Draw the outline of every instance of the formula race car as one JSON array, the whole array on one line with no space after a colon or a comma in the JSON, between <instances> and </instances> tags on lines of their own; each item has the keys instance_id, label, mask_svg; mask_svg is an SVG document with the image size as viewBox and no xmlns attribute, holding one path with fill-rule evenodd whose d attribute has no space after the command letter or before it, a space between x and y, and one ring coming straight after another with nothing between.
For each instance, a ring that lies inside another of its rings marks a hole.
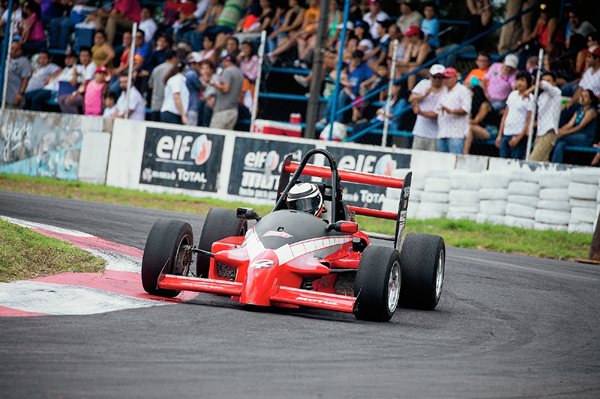
<instances>
[{"instance_id":1,"label":"formula race car","mask_svg":"<svg viewBox=\"0 0 600 399\"><path fill-rule=\"evenodd\" d=\"M288 308L310 307L352 313L360 320L387 321L392 317L398 306L434 310L441 296L445 266L445 245L442 237L410 233L403 239L410 190L411 172L404 179L340 170L330 153L321 149L312 149L297 164L289 154L283 161L276 203L271 213L261 218L253 209L240 208L235 211L211 208L206 218L198 244L194 246L192 227L187 222L159 219L151 229L144 250L141 276L144 289L150 294L173 298L183 290L225 295L242 304L265 307L272 306ZM341 181L388 187L402 190L397 213L345 205L343 201ZM376 238L392 240L393 245L377 245L372 242L375 237L359 230L353 215L362 215L396 221L396 235ZM317 154L324 156L330 167L307 164ZM195 253L196 257L195 275L191 270ZM320 182L310 181L310 177L320 178Z\"/></svg>"}]
</instances>

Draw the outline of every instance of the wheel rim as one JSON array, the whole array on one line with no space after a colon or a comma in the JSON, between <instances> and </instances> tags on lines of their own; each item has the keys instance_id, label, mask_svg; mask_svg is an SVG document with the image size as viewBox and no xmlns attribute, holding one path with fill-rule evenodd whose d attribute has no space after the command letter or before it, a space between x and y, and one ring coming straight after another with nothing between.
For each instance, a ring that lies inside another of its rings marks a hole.
<instances>
[{"instance_id":1,"label":"wheel rim","mask_svg":"<svg viewBox=\"0 0 600 399\"><path fill-rule=\"evenodd\" d=\"M175 257L175 261L173 267L173 274L178 275L187 275L192 258L192 252L188 248L192 247L191 237L185 235L181 240L178 247Z\"/></svg>"},{"instance_id":2,"label":"wheel rim","mask_svg":"<svg viewBox=\"0 0 600 399\"><path fill-rule=\"evenodd\" d=\"M390 313L393 313L396 309L398 303L400 292L400 287L401 283L400 278L400 266L397 260L392 266L389 277L388 286L388 309Z\"/></svg>"},{"instance_id":3,"label":"wheel rim","mask_svg":"<svg viewBox=\"0 0 600 399\"><path fill-rule=\"evenodd\" d=\"M436 271L436 300L439 300L442 291L443 281L445 269L445 254L444 250L441 250L438 259L438 263Z\"/></svg>"}]
</instances>

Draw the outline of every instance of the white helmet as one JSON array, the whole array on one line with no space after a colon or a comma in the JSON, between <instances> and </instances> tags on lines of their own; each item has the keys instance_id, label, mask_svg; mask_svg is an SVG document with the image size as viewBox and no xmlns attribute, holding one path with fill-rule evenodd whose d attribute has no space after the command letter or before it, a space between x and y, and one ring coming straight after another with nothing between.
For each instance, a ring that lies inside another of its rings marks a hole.
<instances>
[{"instance_id":1,"label":"white helmet","mask_svg":"<svg viewBox=\"0 0 600 399\"><path fill-rule=\"evenodd\" d=\"M323 197L317 185L313 183L298 183L289 190L287 197L287 208L304 212L311 213L316 216L320 216L323 211Z\"/></svg>"}]
</instances>

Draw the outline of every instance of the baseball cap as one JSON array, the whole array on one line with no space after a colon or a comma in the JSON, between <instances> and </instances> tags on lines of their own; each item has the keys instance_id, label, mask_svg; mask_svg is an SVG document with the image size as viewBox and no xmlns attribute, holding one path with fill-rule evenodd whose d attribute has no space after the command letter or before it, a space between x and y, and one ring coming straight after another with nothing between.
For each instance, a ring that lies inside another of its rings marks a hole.
<instances>
[{"instance_id":1,"label":"baseball cap","mask_svg":"<svg viewBox=\"0 0 600 399\"><path fill-rule=\"evenodd\" d=\"M513 54L509 54L505 57L504 61L504 65L505 65L514 69L516 69L519 61L517 56Z\"/></svg>"},{"instance_id":2,"label":"baseball cap","mask_svg":"<svg viewBox=\"0 0 600 399\"><path fill-rule=\"evenodd\" d=\"M364 21L360 20L359 20L354 23L354 27L356 28L360 27L365 28L367 27L367 25Z\"/></svg>"},{"instance_id":3,"label":"baseball cap","mask_svg":"<svg viewBox=\"0 0 600 399\"><path fill-rule=\"evenodd\" d=\"M408 27L405 33L405 36L412 36L419 35L421 31L419 27L415 25L412 25Z\"/></svg>"},{"instance_id":4,"label":"baseball cap","mask_svg":"<svg viewBox=\"0 0 600 399\"><path fill-rule=\"evenodd\" d=\"M445 70L443 74L445 78L446 77L448 78L450 77L454 77L458 76L458 72L455 68L451 67L447 67L449 68L445 68Z\"/></svg>"},{"instance_id":5,"label":"baseball cap","mask_svg":"<svg viewBox=\"0 0 600 399\"><path fill-rule=\"evenodd\" d=\"M199 63L201 60L202 62L202 57L199 52L193 52L188 55L187 60L190 63Z\"/></svg>"},{"instance_id":6,"label":"baseball cap","mask_svg":"<svg viewBox=\"0 0 600 399\"><path fill-rule=\"evenodd\" d=\"M369 5L379 4L379 1L377 0L369 0L368 2L368 6Z\"/></svg>"},{"instance_id":7,"label":"baseball cap","mask_svg":"<svg viewBox=\"0 0 600 399\"><path fill-rule=\"evenodd\" d=\"M104 66L97 66L95 72L98 73L105 73L106 75L107 71L107 68Z\"/></svg>"},{"instance_id":8,"label":"baseball cap","mask_svg":"<svg viewBox=\"0 0 600 399\"><path fill-rule=\"evenodd\" d=\"M443 65L439 64L433 64L429 70L429 73L433 76L445 73L446 69Z\"/></svg>"}]
</instances>

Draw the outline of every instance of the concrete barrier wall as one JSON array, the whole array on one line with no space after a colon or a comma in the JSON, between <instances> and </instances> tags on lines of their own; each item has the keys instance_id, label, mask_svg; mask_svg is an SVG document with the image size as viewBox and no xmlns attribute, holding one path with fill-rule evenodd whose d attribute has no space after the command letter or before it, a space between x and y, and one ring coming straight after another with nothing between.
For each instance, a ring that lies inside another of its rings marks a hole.
<instances>
[{"instance_id":1,"label":"concrete barrier wall","mask_svg":"<svg viewBox=\"0 0 600 399\"><path fill-rule=\"evenodd\" d=\"M600 170L561 164L527 162L477 156L459 156L434 152L418 151L227 131L150 122L115 120L111 133L102 131L107 125L102 119L68 115L35 113L9 110L0 114L0 172L25 174L104 183L113 186L159 193L183 194L263 204L273 204L279 180L279 168L285 154L292 153L297 161L311 148L324 148L332 152L340 168L364 172L404 177L408 171L413 171L413 187L408 217L423 218L449 217L531 228L592 232L600 203ZM352 204L378 209L396 210L400 191L376 187L344 184L344 199ZM317 157L313 163L323 164L324 159Z\"/></svg>"},{"instance_id":2,"label":"concrete barrier wall","mask_svg":"<svg viewBox=\"0 0 600 399\"><path fill-rule=\"evenodd\" d=\"M102 118L46 113L29 112L18 110L0 110L0 173L13 173L34 176L45 176L68 180L79 180L105 183L106 163L109 149L110 133L102 132Z\"/></svg>"}]
</instances>

